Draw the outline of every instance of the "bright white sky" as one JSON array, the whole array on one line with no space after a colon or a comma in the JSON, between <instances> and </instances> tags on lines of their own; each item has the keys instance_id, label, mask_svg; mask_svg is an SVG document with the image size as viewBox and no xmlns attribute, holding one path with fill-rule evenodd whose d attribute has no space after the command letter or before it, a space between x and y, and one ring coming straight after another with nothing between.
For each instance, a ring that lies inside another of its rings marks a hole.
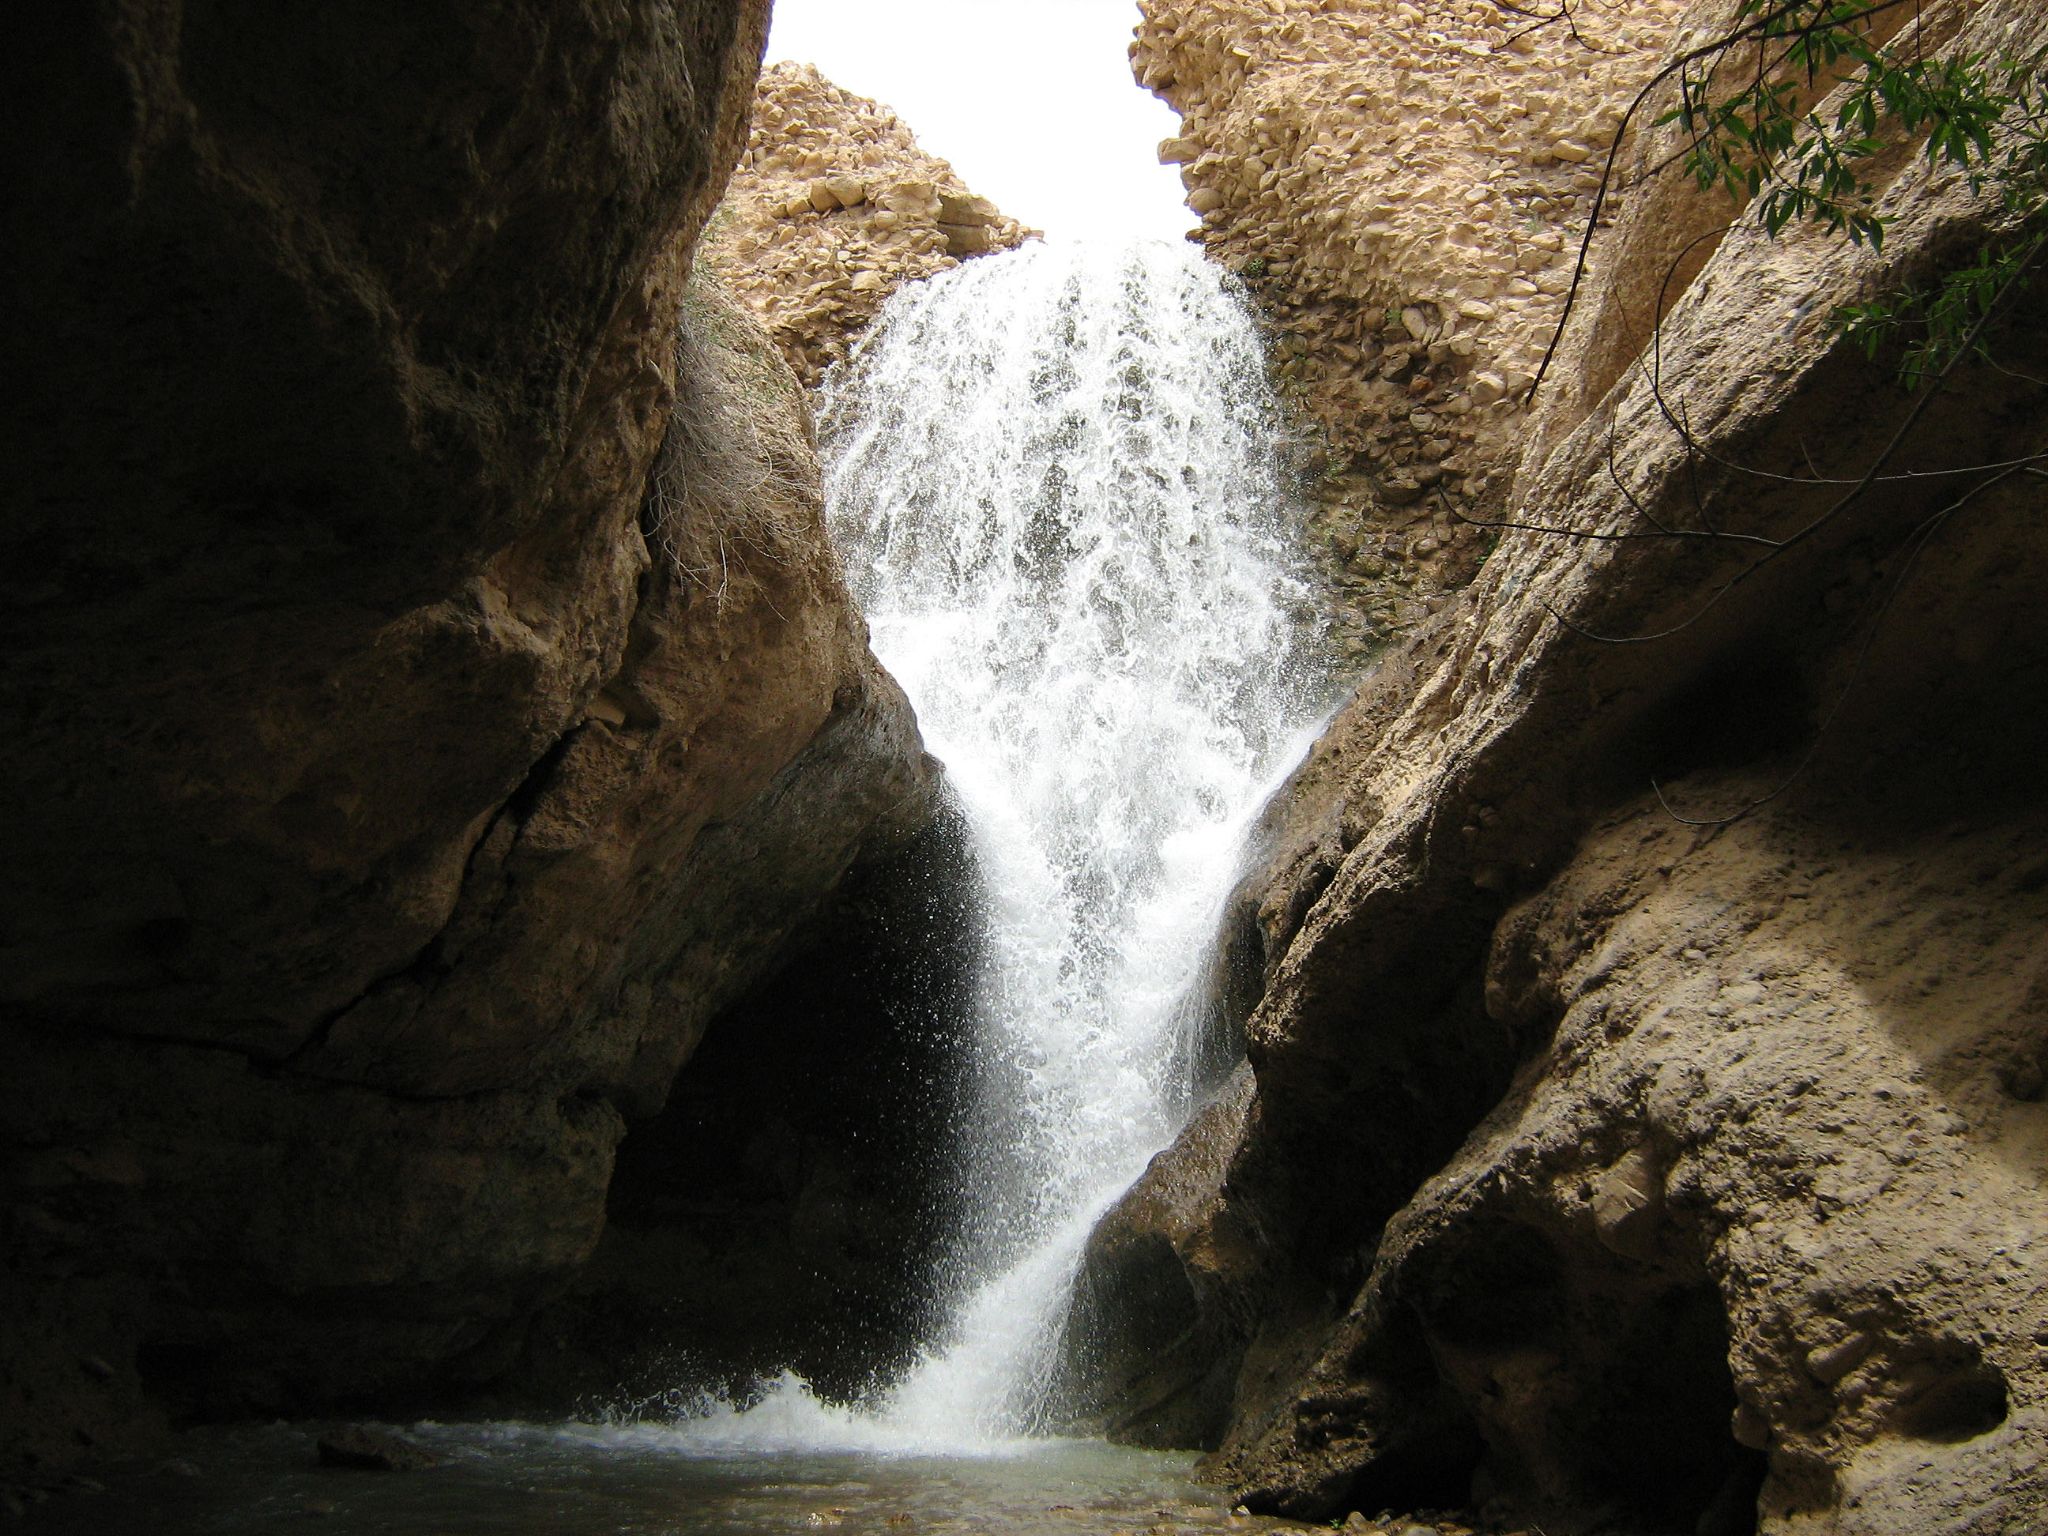
<instances>
[{"instance_id":1,"label":"bright white sky","mask_svg":"<svg viewBox=\"0 0 2048 1536\"><path fill-rule=\"evenodd\" d=\"M1046 232L1048 239L1150 237L1176 239L1197 222L1184 206L1177 169L1156 164L1156 143L1179 132L1178 117L1132 79L1126 50L1139 15L1134 0L775 0L767 60L811 62L836 84L893 108L926 150L950 161L972 191L988 196L1006 213Z\"/></svg>"}]
</instances>

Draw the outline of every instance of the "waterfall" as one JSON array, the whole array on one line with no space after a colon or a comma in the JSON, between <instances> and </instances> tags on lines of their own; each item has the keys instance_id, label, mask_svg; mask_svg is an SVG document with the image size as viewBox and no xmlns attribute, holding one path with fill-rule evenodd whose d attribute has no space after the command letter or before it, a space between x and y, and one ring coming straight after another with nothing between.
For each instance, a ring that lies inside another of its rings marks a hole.
<instances>
[{"instance_id":1,"label":"waterfall","mask_svg":"<svg viewBox=\"0 0 2048 1536\"><path fill-rule=\"evenodd\" d=\"M822 419L829 521L881 658L909 693L930 750L944 762L972 825L988 893L987 959L978 992L981 1105L963 1155L979 1207L954 1260L954 1324L880 1410L883 1420L941 1437L1017 1435L1043 1426L1061 1311L1089 1227L1172 1137L1195 1103L1187 1001L1232 877L1244 823L1301 748L1314 680L1297 641L1307 591L1291 572L1288 498L1276 456L1276 422L1253 320L1228 278L1184 247L1035 246L975 261L898 293L829 389Z\"/></svg>"}]
</instances>

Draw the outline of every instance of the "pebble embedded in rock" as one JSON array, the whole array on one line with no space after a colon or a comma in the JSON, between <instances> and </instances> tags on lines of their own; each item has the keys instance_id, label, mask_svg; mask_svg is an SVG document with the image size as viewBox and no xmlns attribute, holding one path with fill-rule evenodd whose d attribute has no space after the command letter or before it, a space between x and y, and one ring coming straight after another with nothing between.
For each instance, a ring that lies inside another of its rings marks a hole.
<instances>
[{"instance_id":1,"label":"pebble embedded in rock","mask_svg":"<svg viewBox=\"0 0 2048 1536\"><path fill-rule=\"evenodd\" d=\"M920 149L908 128L887 109L837 87L811 66L782 62L763 71L755 92L751 139L706 237L701 259L762 323L802 382L813 388L897 286L950 269L958 260L1014 248L1031 232L964 187L950 165Z\"/></svg>"}]
</instances>

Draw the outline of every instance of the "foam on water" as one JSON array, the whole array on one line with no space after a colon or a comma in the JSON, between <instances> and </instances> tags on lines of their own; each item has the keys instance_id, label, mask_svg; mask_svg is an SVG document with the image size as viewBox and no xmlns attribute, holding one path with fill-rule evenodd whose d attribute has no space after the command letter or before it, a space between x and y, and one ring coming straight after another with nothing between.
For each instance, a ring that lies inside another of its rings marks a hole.
<instances>
[{"instance_id":1,"label":"foam on water","mask_svg":"<svg viewBox=\"0 0 2048 1536\"><path fill-rule=\"evenodd\" d=\"M715 1461L737 1461L794 1456L969 1460L1032 1455L1044 1442L1018 1435L996 1436L963 1432L960 1427L910 1425L871 1408L825 1403L798 1376L784 1372L741 1405L709 1398L667 1419L629 1417L615 1421L553 1423L423 1424L414 1427L414 1435L455 1445L548 1446L564 1449Z\"/></svg>"}]
</instances>

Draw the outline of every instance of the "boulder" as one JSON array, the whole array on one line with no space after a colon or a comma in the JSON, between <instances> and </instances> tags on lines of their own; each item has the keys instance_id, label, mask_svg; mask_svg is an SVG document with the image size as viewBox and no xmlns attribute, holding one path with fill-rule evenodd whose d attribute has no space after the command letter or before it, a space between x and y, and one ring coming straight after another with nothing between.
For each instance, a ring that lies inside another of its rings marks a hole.
<instances>
[{"instance_id":1,"label":"boulder","mask_svg":"<svg viewBox=\"0 0 2048 1536\"><path fill-rule=\"evenodd\" d=\"M941 192L938 219L941 225L978 226L993 226L1000 223L1001 216L995 205L986 198L969 193Z\"/></svg>"},{"instance_id":2,"label":"boulder","mask_svg":"<svg viewBox=\"0 0 2048 1536\"><path fill-rule=\"evenodd\" d=\"M1254 1088L1249 1067L1240 1067L1213 1102L1199 1111L1172 1147L1157 1156L1139 1180L1096 1225L1086 1248L1062 1347L1062 1405L1072 1427L1125 1443L1164 1447L1216 1445L1227 1425L1235 1374L1233 1354L1214 1333L1228 1324L1230 1309L1219 1289L1245 1260L1242 1252L1217 1253L1218 1244L1250 1242L1221 1219L1224 1172L1244 1130Z\"/></svg>"},{"instance_id":3,"label":"boulder","mask_svg":"<svg viewBox=\"0 0 2048 1536\"><path fill-rule=\"evenodd\" d=\"M995 248L995 238L988 226L979 223L967 225L941 223L938 228L944 238L947 254L957 257L987 254Z\"/></svg>"},{"instance_id":4,"label":"boulder","mask_svg":"<svg viewBox=\"0 0 2048 1536\"><path fill-rule=\"evenodd\" d=\"M867 201L869 194L868 188L861 180L851 177L834 177L826 183L838 207L852 209Z\"/></svg>"},{"instance_id":5,"label":"boulder","mask_svg":"<svg viewBox=\"0 0 2048 1536\"><path fill-rule=\"evenodd\" d=\"M439 1465L439 1458L402 1435L369 1426L353 1425L339 1427L319 1436L315 1442L319 1465L351 1470L384 1471L415 1471Z\"/></svg>"}]
</instances>

